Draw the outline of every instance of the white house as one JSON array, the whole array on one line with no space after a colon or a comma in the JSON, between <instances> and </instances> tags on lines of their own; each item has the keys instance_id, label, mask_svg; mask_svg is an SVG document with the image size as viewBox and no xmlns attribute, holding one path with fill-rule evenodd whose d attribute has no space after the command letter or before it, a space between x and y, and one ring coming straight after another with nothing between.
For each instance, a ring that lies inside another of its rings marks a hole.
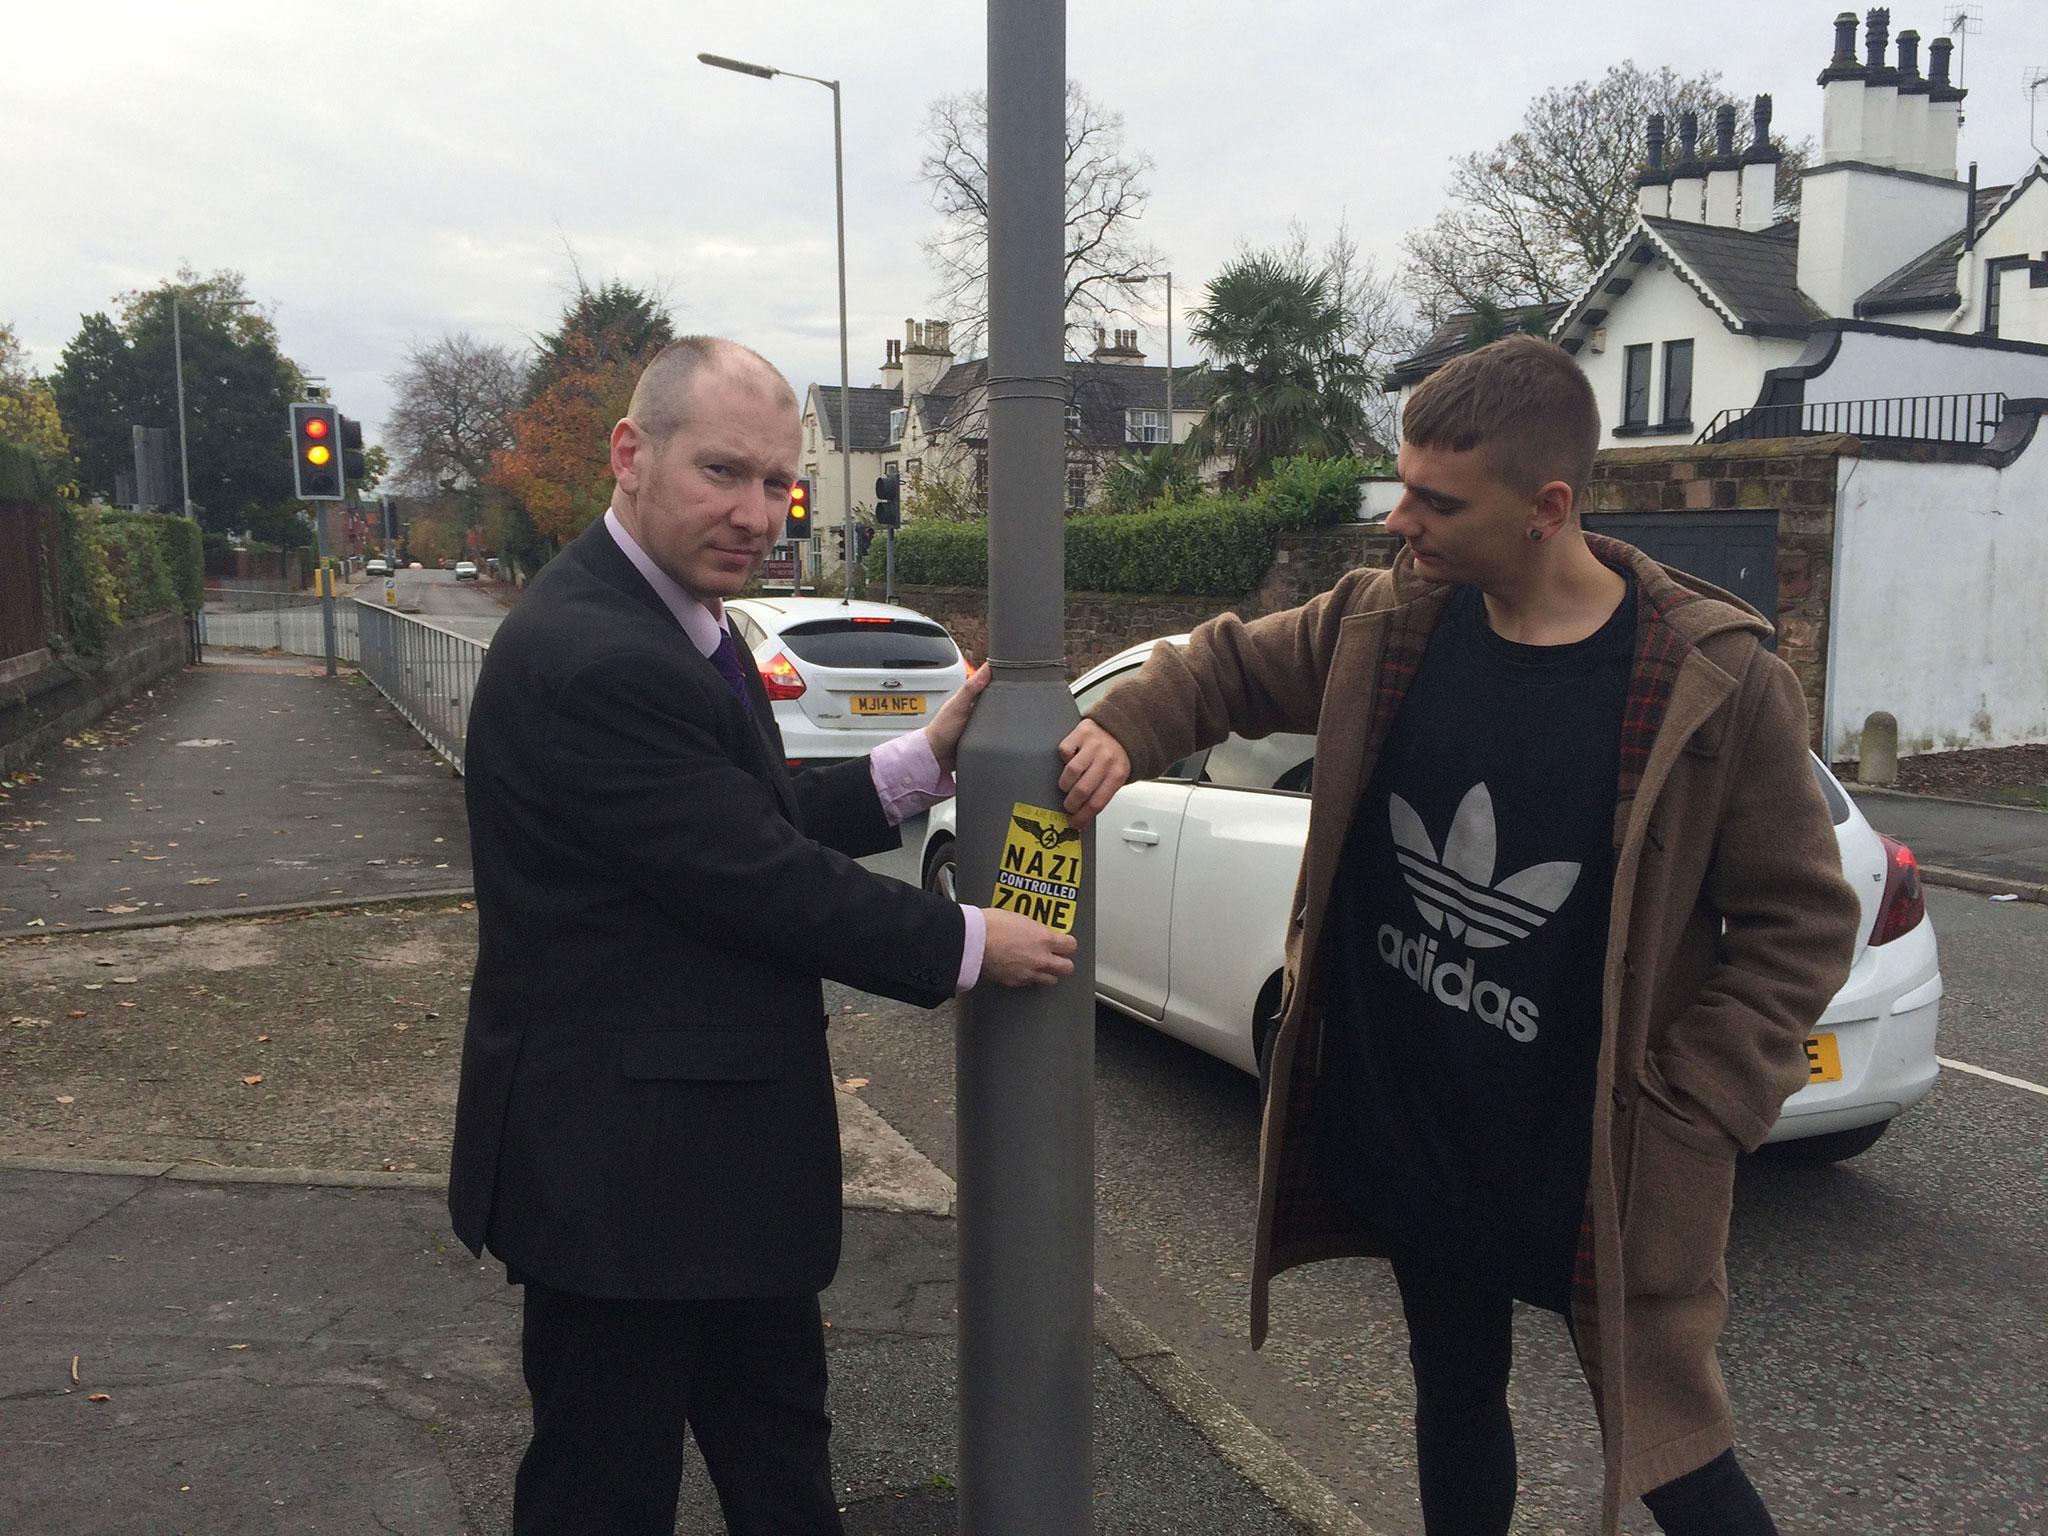
<instances>
[{"instance_id":1,"label":"white house","mask_svg":"<svg viewBox=\"0 0 2048 1536\"><path fill-rule=\"evenodd\" d=\"M1834 55L1819 76L1823 119L1819 162L1802 173L1799 217L1777 220L1774 207L1778 157L1769 142L1772 99L1757 97L1748 147L1736 150L1734 108L1721 107L1706 146L1690 113L1681 120L1676 158L1669 155L1663 118L1651 117L1637 222L1589 284L1556 314L1549 333L1577 356L1597 391L1606 445L1834 430L1886 437L1986 443L1997 429L1999 397L2048 397L2048 161L2009 186L1978 187L1957 168L1961 90L1950 83L1951 40L1935 38L1922 76L1917 32L1902 31L1892 49L1888 9L1868 12L1863 60L1856 59L1854 13L1836 17ZM1459 351L1470 317L1457 317L1391 374L1388 386L1406 390Z\"/></svg>"}]
</instances>

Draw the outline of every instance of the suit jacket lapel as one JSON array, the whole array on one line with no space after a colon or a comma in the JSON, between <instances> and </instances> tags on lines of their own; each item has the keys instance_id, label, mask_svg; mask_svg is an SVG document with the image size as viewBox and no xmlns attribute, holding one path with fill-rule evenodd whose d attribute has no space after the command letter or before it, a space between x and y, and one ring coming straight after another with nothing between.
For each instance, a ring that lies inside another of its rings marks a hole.
<instances>
[{"instance_id":1,"label":"suit jacket lapel","mask_svg":"<svg viewBox=\"0 0 2048 1536\"><path fill-rule=\"evenodd\" d=\"M742 715L742 752L737 760L770 788L784 817L800 827L801 823L780 740L773 724L772 706L749 658L741 666L753 707L749 721L721 671L697 649L660 596L637 570L600 520L594 523L565 550L563 555L581 558L600 579L660 617L674 636L676 644L715 680L714 698Z\"/></svg>"}]
</instances>

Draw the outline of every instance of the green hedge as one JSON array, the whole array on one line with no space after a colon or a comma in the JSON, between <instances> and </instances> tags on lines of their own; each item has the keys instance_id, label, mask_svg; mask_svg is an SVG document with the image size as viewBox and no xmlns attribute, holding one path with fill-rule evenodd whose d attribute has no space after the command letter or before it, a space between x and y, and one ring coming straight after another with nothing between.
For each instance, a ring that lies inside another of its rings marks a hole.
<instances>
[{"instance_id":1,"label":"green hedge","mask_svg":"<svg viewBox=\"0 0 2048 1536\"><path fill-rule=\"evenodd\" d=\"M1274 475L1245 496L1210 494L1185 502L1165 502L1131 513L1069 517L1064 527L1067 590L1238 597L1254 589L1272 564L1277 538L1283 533L1339 523L1355 516L1365 465L1349 458L1329 460L1291 459L1277 464ZM905 585L983 587L987 581L987 521L966 523L906 523L897 539L897 580ZM871 581L881 579L882 546L878 540L865 562Z\"/></svg>"},{"instance_id":2,"label":"green hedge","mask_svg":"<svg viewBox=\"0 0 2048 1536\"><path fill-rule=\"evenodd\" d=\"M0 441L0 500L33 502L44 505L55 505L57 500L55 473L41 455L24 445Z\"/></svg>"}]
</instances>

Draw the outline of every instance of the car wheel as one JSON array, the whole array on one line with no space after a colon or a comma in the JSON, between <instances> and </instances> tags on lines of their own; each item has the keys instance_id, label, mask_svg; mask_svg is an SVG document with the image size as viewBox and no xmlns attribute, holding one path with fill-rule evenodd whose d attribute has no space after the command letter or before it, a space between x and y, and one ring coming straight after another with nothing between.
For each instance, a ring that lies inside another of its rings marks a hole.
<instances>
[{"instance_id":1,"label":"car wheel","mask_svg":"<svg viewBox=\"0 0 2048 1536\"><path fill-rule=\"evenodd\" d=\"M1852 1129L1767 1144L1759 1149L1759 1154L1773 1161L1796 1166L1821 1166L1846 1160L1865 1152L1879 1140L1892 1123L1888 1119Z\"/></svg>"},{"instance_id":2,"label":"car wheel","mask_svg":"<svg viewBox=\"0 0 2048 1536\"><path fill-rule=\"evenodd\" d=\"M1270 1076L1273 1042L1282 1019L1280 1002L1284 978L1282 973L1276 972L1262 988L1256 1004L1253 1025L1253 1041L1260 1080L1263 1088Z\"/></svg>"},{"instance_id":3,"label":"car wheel","mask_svg":"<svg viewBox=\"0 0 2048 1536\"><path fill-rule=\"evenodd\" d=\"M924 888L949 900L957 901L957 865L953 840L945 839L936 843L927 857L924 875Z\"/></svg>"}]
</instances>

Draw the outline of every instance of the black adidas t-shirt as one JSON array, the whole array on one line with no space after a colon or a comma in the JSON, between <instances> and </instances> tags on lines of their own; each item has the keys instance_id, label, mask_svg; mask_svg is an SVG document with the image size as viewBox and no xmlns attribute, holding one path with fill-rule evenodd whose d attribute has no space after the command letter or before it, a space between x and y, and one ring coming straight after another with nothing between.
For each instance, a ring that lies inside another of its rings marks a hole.
<instances>
[{"instance_id":1,"label":"black adidas t-shirt","mask_svg":"<svg viewBox=\"0 0 2048 1536\"><path fill-rule=\"evenodd\" d=\"M1394 1248L1461 1268L1477 1282L1561 1311L1566 1303L1587 1181L1621 734L1637 622L1634 584L1601 630L1571 646L1533 647L1505 641L1491 630L1476 587L1454 592L1388 734L1375 774L1355 813L1334 887L1326 952L1326 1070L1334 1074L1328 1150L1360 1215Z\"/></svg>"}]
</instances>

